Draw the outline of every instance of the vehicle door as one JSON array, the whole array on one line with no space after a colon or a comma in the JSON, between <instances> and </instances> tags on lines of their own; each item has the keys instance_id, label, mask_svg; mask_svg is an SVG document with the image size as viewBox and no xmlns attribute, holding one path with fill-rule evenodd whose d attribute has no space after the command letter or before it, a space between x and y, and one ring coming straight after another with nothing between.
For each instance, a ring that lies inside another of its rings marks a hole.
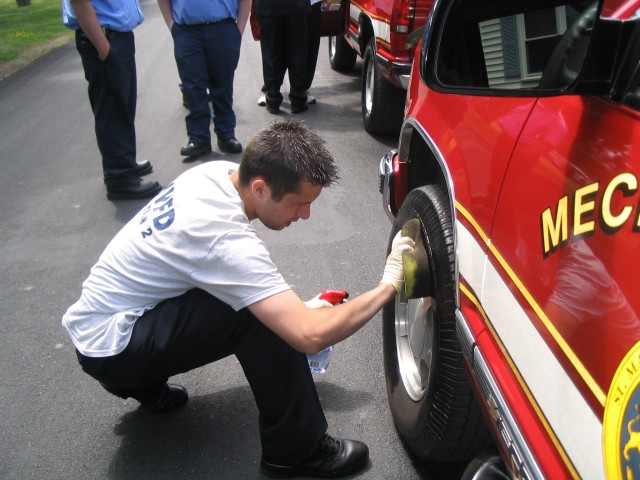
<instances>
[{"instance_id":1,"label":"vehicle door","mask_svg":"<svg viewBox=\"0 0 640 480\"><path fill-rule=\"evenodd\" d=\"M616 69L613 95L562 95L562 82L547 85L552 94L539 99L519 139L506 174L490 236L490 265L486 268L482 302L492 325L495 336L522 380L522 385L551 437L572 467L581 475L602 469L602 421L610 386L623 359L640 338L640 299L636 274L640 268L640 239L638 177L640 170L639 56L638 32L631 33L633 22L625 26L628 41L617 44L621 51L609 48L606 54L609 58L625 58ZM582 29L575 45L587 37L592 28L579 13L556 8L554 12L537 12L540 17L566 18L567 30ZM637 469L637 455L626 459ZM571 59L571 52L565 52L565 66ZM628 456L614 453L615 458L624 459ZM583 27L574 26L582 20Z\"/></svg>"}]
</instances>

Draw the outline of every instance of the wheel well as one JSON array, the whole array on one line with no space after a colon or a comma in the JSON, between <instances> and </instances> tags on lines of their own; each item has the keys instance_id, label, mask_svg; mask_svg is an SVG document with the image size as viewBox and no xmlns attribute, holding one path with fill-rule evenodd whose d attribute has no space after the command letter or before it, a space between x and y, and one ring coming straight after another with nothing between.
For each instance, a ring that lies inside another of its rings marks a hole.
<instances>
[{"instance_id":1,"label":"wheel well","mask_svg":"<svg viewBox=\"0 0 640 480\"><path fill-rule=\"evenodd\" d=\"M409 161L408 166L408 177L409 181L408 192L423 185L440 185L450 195L450 189L444 173L434 153L421 136L414 130L412 130L409 144L408 157Z\"/></svg>"}]
</instances>

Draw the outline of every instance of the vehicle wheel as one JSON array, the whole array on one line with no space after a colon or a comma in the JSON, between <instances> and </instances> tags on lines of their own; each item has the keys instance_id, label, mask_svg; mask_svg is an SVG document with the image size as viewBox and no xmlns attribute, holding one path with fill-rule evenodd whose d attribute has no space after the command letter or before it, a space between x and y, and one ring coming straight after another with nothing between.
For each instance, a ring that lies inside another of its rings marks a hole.
<instances>
[{"instance_id":1,"label":"vehicle wheel","mask_svg":"<svg viewBox=\"0 0 640 480\"><path fill-rule=\"evenodd\" d=\"M393 238L406 222L415 218L420 220L432 278L432 291L429 297L408 300L403 292L383 308L383 348L388 401L397 431L409 450L422 460L437 461L468 461L489 443L489 434L463 368L461 348L456 334L455 313L456 306L454 237L450 209L447 195L440 187L426 186L411 191L399 211L391 231L389 249Z\"/></svg>"},{"instance_id":2,"label":"vehicle wheel","mask_svg":"<svg viewBox=\"0 0 640 480\"><path fill-rule=\"evenodd\" d=\"M373 134L397 134L400 129L404 115L404 107L406 96L406 91L392 85L380 74L378 65L376 64L374 39L372 39L367 46L364 57L361 84L361 98L363 123L366 131Z\"/></svg>"},{"instance_id":3,"label":"vehicle wheel","mask_svg":"<svg viewBox=\"0 0 640 480\"><path fill-rule=\"evenodd\" d=\"M347 71L352 69L357 59L357 53L342 36L330 36L328 42L328 51L330 64L333 70L338 71Z\"/></svg>"}]
</instances>

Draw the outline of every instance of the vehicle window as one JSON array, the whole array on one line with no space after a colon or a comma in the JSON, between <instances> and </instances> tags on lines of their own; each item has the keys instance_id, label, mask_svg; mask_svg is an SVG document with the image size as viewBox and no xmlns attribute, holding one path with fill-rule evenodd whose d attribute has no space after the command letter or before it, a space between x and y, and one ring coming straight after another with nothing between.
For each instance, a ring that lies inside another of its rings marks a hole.
<instances>
[{"instance_id":1,"label":"vehicle window","mask_svg":"<svg viewBox=\"0 0 640 480\"><path fill-rule=\"evenodd\" d=\"M543 2L530 0L503 2L496 6L493 0L461 0L452 2L445 20L437 47L436 79L442 85L448 87L501 90L562 89L571 84L577 77L583 63L597 9L597 2L593 0L565 0Z\"/></svg>"}]
</instances>

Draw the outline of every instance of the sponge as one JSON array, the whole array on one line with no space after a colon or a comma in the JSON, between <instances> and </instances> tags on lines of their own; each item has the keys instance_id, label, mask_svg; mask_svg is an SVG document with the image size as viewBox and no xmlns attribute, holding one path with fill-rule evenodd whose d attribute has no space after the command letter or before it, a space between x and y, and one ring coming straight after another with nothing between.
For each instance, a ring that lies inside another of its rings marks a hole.
<instances>
[{"instance_id":1,"label":"sponge","mask_svg":"<svg viewBox=\"0 0 640 480\"><path fill-rule=\"evenodd\" d=\"M402 228L402 236L409 236L414 240L415 244L413 250L403 253L403 266L405 281L405 289L407 299L412 299L430 296L432 291L432 283L429 259L425 247L420 219L414 218L405 223Z\"/></svg>"}]
</instances>

